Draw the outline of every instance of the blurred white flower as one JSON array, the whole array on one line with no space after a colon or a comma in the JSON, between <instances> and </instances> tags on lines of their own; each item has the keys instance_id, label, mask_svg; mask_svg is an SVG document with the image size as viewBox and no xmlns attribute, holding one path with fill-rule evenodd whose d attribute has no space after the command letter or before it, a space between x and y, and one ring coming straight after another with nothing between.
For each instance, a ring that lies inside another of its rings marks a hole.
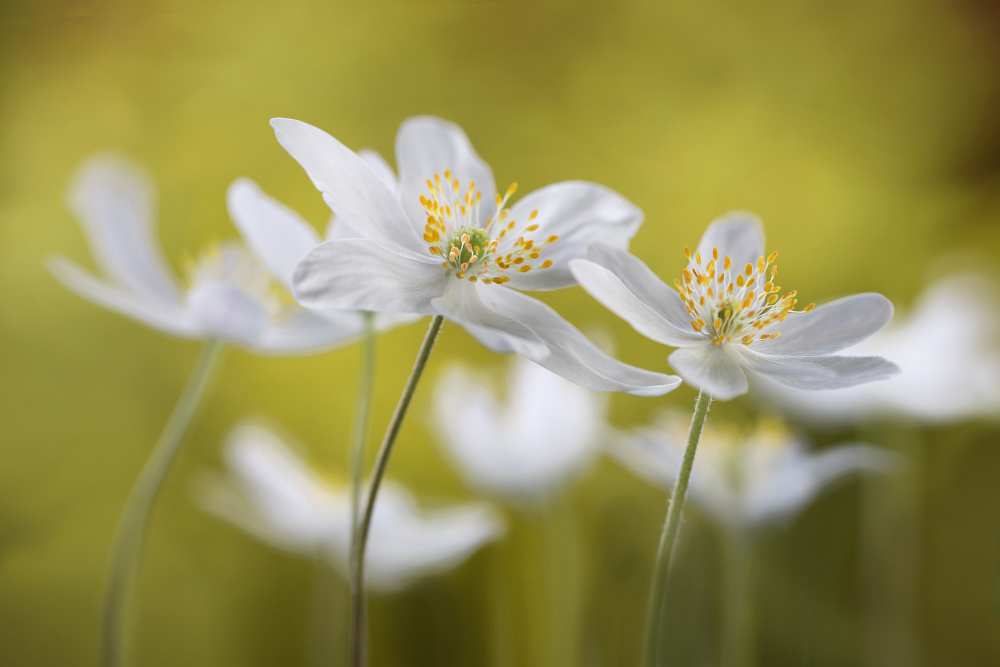
<instances>
[{"instance_id":1,"label":"blurred white flower","mask_svg":"<svg viewBox=\"0 0 1000 667\"><path fill-rule=\"evenodd\" d=\"M587 259L574 259L569 266L581 285L601 303L631 324L637 331L658 342L679 348L670 355L669 362L684 380L720 399L730 399L748 391L748 377L768 378L794 388L812 390L845 387L887 378L899 372L895 365L879 357L835 356L836 352L867 338L890 321L893 306L884 296L869 293L845 297L816 308L811 304L797 311L797 292L782 293L777 281L776 251L765 256L763 229L759 221L747 213L733 213L710 224L694 253L684 250L689 262L672 290L641 261L622 249L598 244L591 247Z\"/></svg>"},{"instance_id":2,"label":"blurred white flower","mask_svg":"<svg viewBox=\"0 0 1000 667\"><path fill-rule=\"evenodd\" d=\"M849 474L860 472L887 472L897 458L872 446L858 444L837 446L818 453L811 453L782 426L764 421L748 438L723 427L706 425L698 448L698 464L693 470L688 489L691 499L717 521L733 529L751 529L789 518L807 505L827 486ZM664 414L654 425L616 434L609 446L610 453L637 475L656 485L668 487L675 483L685 449L689 417L679 413Z\"/></svg>"},{"instance_id":3,"label":"blurred white flower","mask_svg":"<svg viewBox=\"0 0 1000 667\"><path fill-rule=\"evenodd\" d=\"M227 478L207 479L199 491L204 508L228 520L264 542L291 552L328 559L340 572L347 573L351 530L349 490L326 484L301 461L273 432L259 425L244 423L232 431L225 450L229 471ZM502 521L491 507L479 502L430 511L421 510L411 495L401 486L387 481L382 487L375 510L366 559L367 582L374 590L387 591L398 590L418 578L455 567L480 547L500 536L504 530Z\"/></svg>"},{"instance_id":4,"label":"blurred white flower","mask_svg":"<svg viewBox=\"0 0 1000 667\"><path fill-rule=\"evenodd\" d=\"M470 486L481 492L501 498L513 504L534 504L549 498L591 462L604 429L606 397L588 390L519 357L515 357L510 366L506 403L500 403L486 377L476 375L461 365L450 368L439 382L435 398L435 419L442 443Z\"/></svg>"},{"instance_id":5,"label":"blurred white flower","mask_svg":"<svg viewBox=\"0 0 1000 667\"><path fill-rule=\"evenodd\" d=\"M303 243L307 240L302 227L291 226L263 242L253 242L255 255L239 242L225 243L206 252L190 268L190 286L180 287L154 241L154 188L145 173L126 159L106 154L87 161L74 180L70 194L70 206L79 219L105 279L97 278L64 258L50 259L49 268L64 285L83 297L163 331L186 338L222 340L237 343L264 354L303 353L341 344L359 335L363 327L361 315L351 312L314 313L295 304L282 285L289 279L285 269L297 253L304 254ZM249 228L252 221L280 211L248 182L237 182L230 193L230 208L241 228Z\"/></svg>"},{"instance_id":6,"label":"blurred white flower","mask_svg":"<svg viewBox=\"0 0 1000 667\"><path fill-rule=\"evenodd\" d=\"M620 195L594 183L561 182L531 193L508 208L515 185L498 195L491 170L476 153L462 129L451 123L428 116L404 121L397 136L398 181L386 163L373 154L358 155L318 128L292 119L272 119L278 141L299 162L336 215L355 237L321 244L300 263L293 279L296 297L308 307L440 315L460 324L485 345L500 352L517 352L567 379L595 390L658 396L676 387L680 378L631 367L604 353L550 307L518 290L550 290L575 284L566 262L585 255L587 247L598 240L624 249L642 221L642 212Z\"/></svg>"},{"instance_id":7,"label":"blurred white flower","mask_svg":"<svg viewBox=\"0 0 1000 667\"><path fill-rule=\"evenodd\" d=\"M961 274L945 278L928 288L906 318L899 318L883 331L849 350L853 354L891 355L906 372L885 382L833 391L798 393L774 383L761 384L759 396L793 416L820 425L848 424L883 415L929 422L942 422L983 416L1000 417L1000 300L987 277L973 274Z\"/></svg>"}]
</instances>

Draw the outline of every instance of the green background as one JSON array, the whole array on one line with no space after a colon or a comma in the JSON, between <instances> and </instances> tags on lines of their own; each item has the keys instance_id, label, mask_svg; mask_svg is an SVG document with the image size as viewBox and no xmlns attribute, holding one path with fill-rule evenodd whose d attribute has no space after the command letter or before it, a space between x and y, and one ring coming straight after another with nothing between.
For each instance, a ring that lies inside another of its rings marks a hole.
<instances>
[{"instance_id":1,"label":"green background","mask_svg":"<svg viewBox=\"0 0 1000 667\"><path fill-rule=\"evenodd\" d=\"M328 211L299 169L275 142L266 120L285 115L318 124L351 146L391 151L396 126L409 115L431 112L461 123L502 184L518 179L522 194L552 181L581 177L607 184L644 208L647 218L632 247L655 271L673 277L709 219L734 207L756 211L766 222L770 249L781 249L783 282L811 302L859 290L882 290L904 311L929 280L951 269L995 262L1000 245L1000 11L988 2L869 1L744 3L330 2L69 2L4 0L0 8L0 434L0 664L29 667L96 664L98 603L109 543L122 501L196 358L198 345L170 338L85 302L61 288L42 266L56 252L92 266L81 231L64 204L73 169L95 151L120 150L147 166L159 187L159 236L175 268L206 244L236 235L223 206L225 187L246 175L320 225ZM974 422L932 429L880 422L818 439L822 445L857 436L911 453L915 469L872 519L860 484L846 484L761 541L754 599L760 665L1000 665L1000 456L995 425ZM315 582L342 598L343 587L306 560L276 552L200 511L191 491L201 475L218 467L223 436L243 416L263 416L295 436L328 474L343 476L359 358L356 346L311 358L263 359L233 349L213 385L159 506L140 583L133 646L138 665L341 665L346 620L338 602L317 626ZM483 550L457 571L373 602L374 665L629 665L637 662L647 582L664 505L663 494L603 460L545 513L511 513L508 540ZM693 510L671 590L667 651L677 666L719 663L719 534ZM428 422L432 382L449 361L458 359L503 373L506 362L447 324L390 469L431 504L470 497L434 442ZM611 333L624 360L663 369L667 350L641 338L575 288L545 298L579 327ZM380 338L375 432L386 423L422 334L419 323ZM616 425L640 424L664 405L688 407L694 394L687 387L661 400L614 396L610 413ZM758 410L747 398L715 406L712 420L749 424Z\"/></svg>"}]
</instances>

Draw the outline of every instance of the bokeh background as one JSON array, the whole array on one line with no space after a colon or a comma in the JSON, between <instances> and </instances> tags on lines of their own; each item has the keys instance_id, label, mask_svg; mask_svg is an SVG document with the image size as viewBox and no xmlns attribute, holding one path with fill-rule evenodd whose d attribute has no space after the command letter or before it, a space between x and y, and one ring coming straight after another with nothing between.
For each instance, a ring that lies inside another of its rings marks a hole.
<instances>
[{"instance_id":1,"label":"bokeh background","mask_svg":"<svg viewBox=\"0 0 1000 667\"><path fill-rule=\"evenodd\" d=\"M92 153L113 148L146 165L159 187L159 236L175 268L207 243L236 236L224 207L224 190L235 177L250 176L319 225L328 212L300 170L273 140L267 118L286 115L319 124L353 147L371 146L390 156L395 129L406 116L430 112L462 123L502 184L517 179L522 193L558 179L581 178L604 182L641 206L648 216L632 247L656 271L671 277L710 218L737 207L762 215L771 247L781 249L784 283L815 302L853 291L882 290L903 310L932 278L969 263L990 267L1000 250L1000 10L988 0L726 3L365 2L357 3L3 0L0 10L0 363L0 664L31 667L96 664L98 605L110 540L122 502L195 360L198 346L167 337L85 302L61 288L42 267L57 252L92 266L82 233L64 203L73 170ZM916 469L886 520L868 519L861 484L843 484L765 540L754 595L758 665L1000 665L1000 427L982 419L933 428L885 421L812 437L821 445L855 437L911 452ZM192 491L201 474L220 468L220 448L228 428L245 416L263 416L297 438L315 465L343 479L360 352L354 346L312 358L266 359L231 350L198 418L156 515L139 586L133 649L138 665L313 665L325 654L340 662L347 620L336 606L317 627L315 582L342 596L345 587L308 561L266 547L199 510ZM374 665L630 665L638 660L647 582L664 507L663 493L602 460L545 513L509 513L509 536L452 572L372 603ZM668 653L676 665L717 665L720 609L718 534L694 509L671 589ZM454 359L502 373L506 362L447 325L392 462L391 473L433 504L471 496L436 445L428 417L434 379ZM608 333L625 360L655 369L665 365L665 350L641 338L576 289L545 298L579 326ZM375 433L386 423L423 332L417 323L380 338ZM661 400L613 396L611 420L622 427L643 422L665 405L688 409L694 393L686 387ZM750 398L715 406L713 421L749 424L762 411Z\"/></svg>"}]
</instances>

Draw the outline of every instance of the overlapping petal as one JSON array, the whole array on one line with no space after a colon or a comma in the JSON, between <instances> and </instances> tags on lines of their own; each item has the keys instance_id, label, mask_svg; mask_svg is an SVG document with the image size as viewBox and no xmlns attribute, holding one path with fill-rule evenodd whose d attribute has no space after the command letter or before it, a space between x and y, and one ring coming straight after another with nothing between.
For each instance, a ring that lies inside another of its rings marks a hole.
<instances>
[{"instance_id":1,"label":"overlapping petal","mask_svg":"<svg viewBox=\"0 0 1000 667\"><path fill-rule=\"evenodd\" d=\"M725 346L718 346L705 342L696 346L679 348L669 355L669 363L685 381L707 392L715 398L721 400L728 400L747 392L748 388L747 378L741 366L740 359L735 351Z\"/></svg>"},{"instance_id":2,"label":"overlapping petal","mask_svg":"<svg viewBox=\"0 0 1000 667\"><path fill-rule=\"evenodd\" d=\"M776 329L782 335L776 339L757 343L754 347L756 351L767 354L797 356L816 356L837 352L860 342L882 329L892 319L893 309L891 302L879 293L863 293L842 298L822 305L810 312L791 312Z\"/></svg>"},{"instance_id":3,"label":"overlapping petal","mask_svg":"<svg viewBox=\"0 0 1000 667\"><path fill-rule=\"evenodd\" d=\"M598 184L579 181L568 181L547 186L526 195L511 208L509 218L525 225L538 224L540 238L559 237L554 243L546 245L541 259L553 262L551 268L511 274L510 286L518 289L535 290L548 290L571 286L576 282L569 268L570 260L586 257L589 249L594 243L603 243L612 248L625 249L643 221L643 212L618 193ZM499 247L498 252L503 253L505 248Z\"/></svg>"},{"instance_id":4,"label":"overlapping petal","mask_svg":"<svg viewBox=\"0 0 1000 667\"><path fill-rule=\"evenodd\" d=\"M750 372L760 374L785 385L800 389L815 390L844 388L868 382L886 379L898 373L899 369L896 365L880 357L872 356L820 356L816 357L768 355L756 352L748 348L739 348L738 352Z\"/></svg>"},{"instance_id":5,"label":"overlapping petal","mask_svg":"<svg viewBox=\"0 0 1000 667\"><path fill-rule=\"evenodd\" d=\"M702 237L697 249L706 260L712 257L713 248L718 248L720 257L730 256L735 267L741 267L748 263L755 264L758 258L765 254L763 226L758 217L746 212L732 212L717 219L711 223Z\"/></svg>"}]
</instances>

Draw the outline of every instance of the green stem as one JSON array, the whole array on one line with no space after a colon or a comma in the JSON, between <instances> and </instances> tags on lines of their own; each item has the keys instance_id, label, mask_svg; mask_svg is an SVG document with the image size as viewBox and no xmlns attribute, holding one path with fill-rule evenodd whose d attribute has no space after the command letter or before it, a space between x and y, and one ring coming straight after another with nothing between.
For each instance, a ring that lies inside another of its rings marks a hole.
<instances>
[{"instance_id":1,"label":"green stem","mask_svg":"<svg viewBox=\"0 0 1000 667\"><path fill-rule=\"evenodd\" d=\"M107 667L119 667L125 661L124 628L129 589L139 564L148 523L158 494L182 444L183 437L202 398L213 369L216 365L223 346L219 341L210 341L205 344L199 360L164 429L152 453L128 497L113 542L109 577L103 598L102 621L101 664Z\"/></svg>"},{"instance_id":2,"label":"green stem","mask_svg":"<svg viewBox=\"0 0 1000 667\"><path fill-rule=\"evenodd\" d=\"M678 532L688 484L701 434L712 400L711 396L701 390L697 396L690 426L687 445L680 470L670 498L667 513L658 548L647 613L646 629L645 664L649 667L656 667L661 632L665 593L670 564Z\"/></svg>"},{"instance_id":3,"label":"green stem","mask_svg":"<svg viewBox=\"0 0 1000 667\"><path fill-rule=\"evenodd\" d=\"M725 596L723 603L724 620L722 666L727 667L752 667L754 647L753 636L753 576L754 546L752 537L744 527L736 526L726 530L724 549L724 569L723 576Z\"/></svg>"},{"instance_id":4,"label":"green stem","mask_svg":"<svg viewBox=\"0 0 1000 667\"><path fill-rule=\"evenodd\" d=\"M360 593L352 599L352 625L351 648L352 666L361 667L366 664L364 578L365 554L377 497L393 447L426 364L443 323L443 316L433 316L409 377L401 395L377 454L372 477L357 535L354 552L351 557L351 587Z\"/></svg>"}]
</instances>

